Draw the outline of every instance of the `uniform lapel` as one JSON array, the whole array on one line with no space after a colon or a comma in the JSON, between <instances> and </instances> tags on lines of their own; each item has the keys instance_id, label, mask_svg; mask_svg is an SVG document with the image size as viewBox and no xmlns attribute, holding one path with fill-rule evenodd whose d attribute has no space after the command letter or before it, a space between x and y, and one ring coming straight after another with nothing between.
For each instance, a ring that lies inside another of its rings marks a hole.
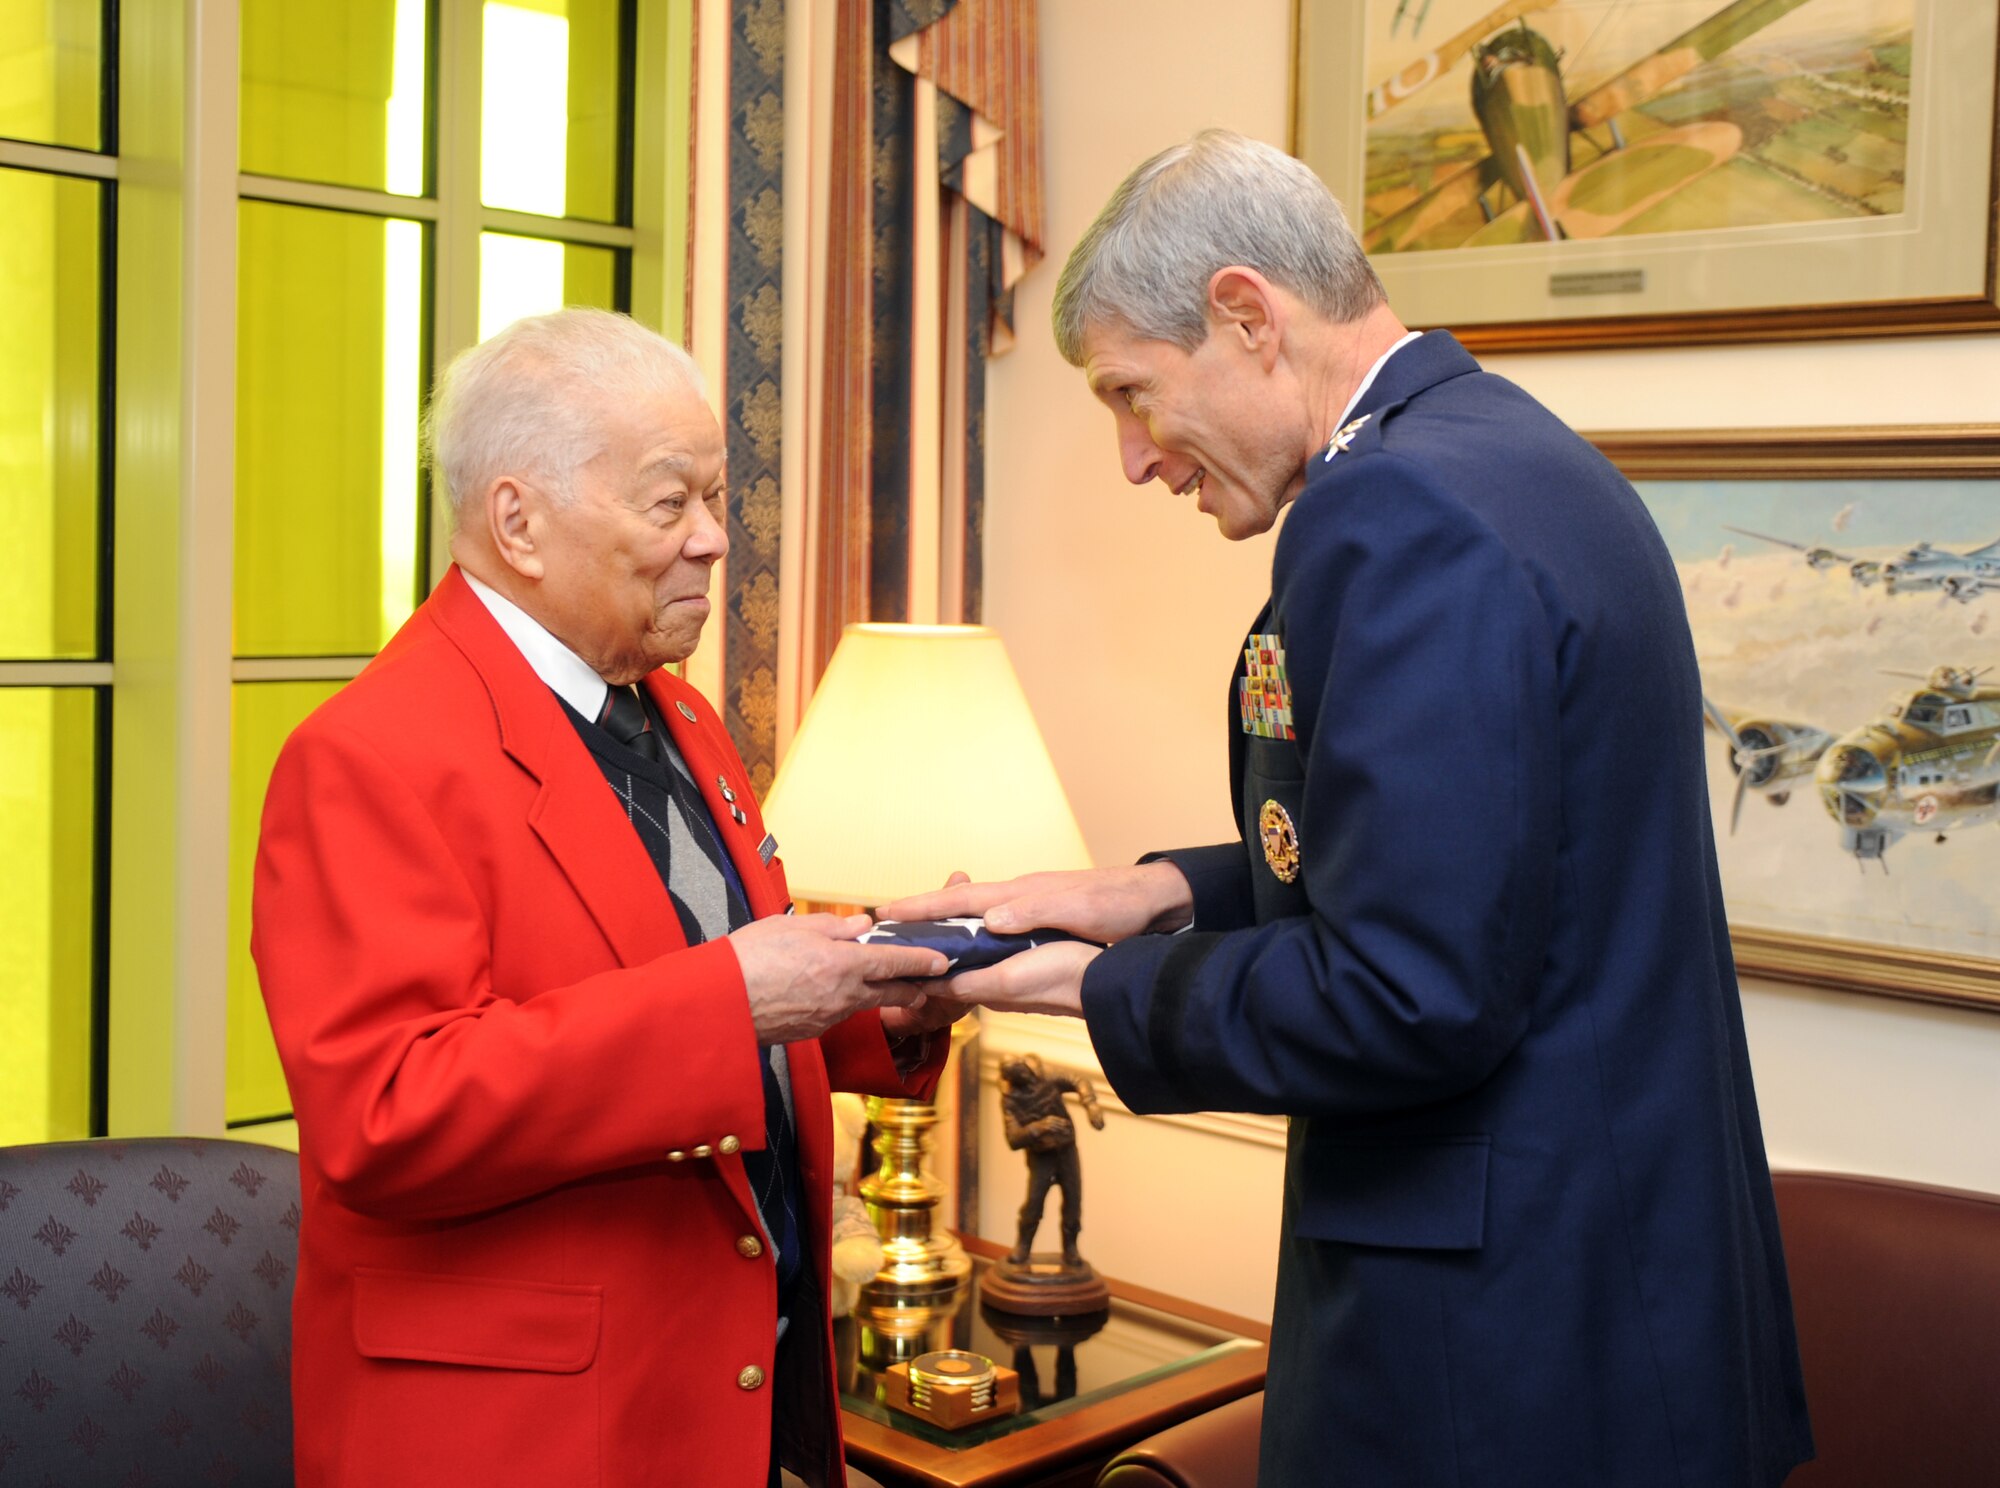
<instances>
[{"instance_id":1,"label":"uniform lapel","mask_svg":"<svg viewBox=\"0 0 2000 1488\"><path fill-rule=\"evenodd\" d=\"M1239 680L1244 674L1245 656L1251 645L1251 637L1264 632L1271 617L1271 603L1267 600L1247 633L1238 654L1237 664L1230 674L1227 704L1229 765L1235 820L1242 821L1242 796L1246 745L1239 704Z\"/></svg>"},{"instance_id":2,"label":"uniform lapel","mask_svg":"<svg viewBox=\"0 0 2000 1488\"><path fill-rule=\"evenodd\" d=\"M1367 416L1378 422L1382 412L1444 381L1480 370L1477 362L1448 331L1428 331L1391 355L1361 399L1348 415L1350 421Z\"/></svg>"},{"instance_id":3,"label":"uniform lapel","mask_svg":"<svg viewBox=\"0 0 2000 1488\"><path fill-rule=\"evenodd\" d=\"M505 752L541 784L527 818L626 967L638 966L687 945L676 916L640 839L623 819L612 791L555 697L453 566L429 601L440 628L458 645L482 680L493 703Z\"/></svg>"}]
</instances>

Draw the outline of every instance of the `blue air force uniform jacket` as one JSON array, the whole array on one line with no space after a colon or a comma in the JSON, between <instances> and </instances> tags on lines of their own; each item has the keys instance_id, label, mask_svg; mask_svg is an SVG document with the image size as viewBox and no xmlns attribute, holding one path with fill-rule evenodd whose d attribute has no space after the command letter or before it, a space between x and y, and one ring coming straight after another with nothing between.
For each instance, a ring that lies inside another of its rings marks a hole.
<instances>
[{"instance_id":1,"label":"blue air force uniform jacket","mask_svg":"<svg viewBox=\"0 0 2000 1488\"><path fill-rule=\"evenodd\" d=\"M1132 1110L1278 1112L1292 1117L1260 1480L1264 1487L1486 1485L1712 1488L1776 1484L1812 1453L1794 1327L1713 850L1696 665L1674 567L1635 491L1597 452L1519 389L1434 331L1392 355L1351 417L1367 419L1331 461L1316 454L1276 545L1271 599L1232 681L1229 728L1241 842L1171 854L1196 891L1192 932L1127 940L1095 960L1083 987L1084 1014L1107 1076Z\"/></svg>"}]
</instances>

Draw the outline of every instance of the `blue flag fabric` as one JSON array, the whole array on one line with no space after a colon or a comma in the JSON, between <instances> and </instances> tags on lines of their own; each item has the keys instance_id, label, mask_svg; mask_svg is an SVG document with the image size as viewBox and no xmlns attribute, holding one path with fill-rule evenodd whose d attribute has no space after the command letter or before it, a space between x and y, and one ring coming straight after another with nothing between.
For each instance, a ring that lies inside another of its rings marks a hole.
<instances>
[{"instance_id":1,"label":"blue flag fabric","mask_svg":"<svg viewBox=\"0 0 2000 1488\"><path fill-rule=\"evenodd\" d=\"M923 921L880 921L857 939L862 943L902 945L935 950L947 957L947 975L987 967L1041 944L1081 939L1064 931L1043 928L1021 934L1002 934L988 930L977 917Z\"/></svg>"}]
</instances>

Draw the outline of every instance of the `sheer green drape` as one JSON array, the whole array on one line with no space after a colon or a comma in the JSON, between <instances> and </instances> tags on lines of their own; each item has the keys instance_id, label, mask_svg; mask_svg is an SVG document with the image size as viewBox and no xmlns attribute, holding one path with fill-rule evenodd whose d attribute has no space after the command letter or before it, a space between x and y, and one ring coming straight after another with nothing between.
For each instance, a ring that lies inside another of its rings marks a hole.
<instances>
[{"instance_id":1,"label":"sheer green drape","mask_svg":"<svg viewBox=\"0 0 2000 1488\"><path fill-rule=\"evenodd\" d=\"M630 59L625 53L624 6L619 0L489 0L484 7L482 198L487 206L612 223L624 216L622 115Z\"/></svg>"},{"instance_id":2,"label":"sheer green drape","mask_svg":"<svg viewBox=\"0 0 2000 1488\"><path fill-rule=\"evenodd\" d=\"M0 0L0 136L47 144L92 150L103 147L100 99L103 64L103 7L100 0Z\"/></svg>"},{"instance_id":3,"label":"sheer green drape","mask_svg":"<svg viewBox=\"0 0 2000 1488\"><path fill-rule=\"evenodd\" d=\"M240 209L235 650L238 656L354 655L374 652L411 611L417 598L419 539L417 431L421 399L425 229L420 223L246 200Z\"/></svg>"},{"instance_id":4,"label":"sheer green drape","mask_svg":"<svg viewBox=\"0 0 2000 1488\"><path fill-rule=\"evenodd\" d=\"M240 683L233 687L229 963L225 1113L232 1124L289 1114L292 1105L274 1044L250 952L251 898L255 856L264 795L279 752L288 735L311 711L340 688L339 682Z\"/></svg>"},{"instance_id":5,"label":"sheer green drape","mask_svg":"<svg viewBox=\"0 0 2000 1488\"><path fill-rule=\"evenodd\" d=\"M78 1138L90 1133L96 850L96 691L88 688L22 688L0 688L0 842L6 845L7 867L0 879L0 1144Z\"/></svg>"},{"instance_id":6,"label":"sheer green drape","mask_svg":"<svg viewBox=\"0 0 2000 1488\"><path fill-rule=\"evenodd\" d=\"M522 316L544 313L568 305L617 308L618 250L491 232L481 234L479 336L483 340Z\"/></svg>"},{"instance_id":7,"label":"sheer green drape","mask_svg":"<svg viewBox=\"0 0 2000 1488\"><path fill-rule=\"evenodd\" d=\"M241 26L241 163L246 172L416 195L425 191L427 41L425 0L344 0L338 4L304 4L294 0L243 0Z\"/></svg>"},{"instance_id":8,"label":"sheer green drape","mask_svg":"<svg viewBox=\"0 0 2000 1488\"><path fill-rule=\"evenodd\" d=\"M14 566L8 583L0 585L0 659L75 659L97 654L99 503L99 254L103 187L95 182L0 168L0 370L0 529L7 533Z\"/></svg>"}]
</instances>

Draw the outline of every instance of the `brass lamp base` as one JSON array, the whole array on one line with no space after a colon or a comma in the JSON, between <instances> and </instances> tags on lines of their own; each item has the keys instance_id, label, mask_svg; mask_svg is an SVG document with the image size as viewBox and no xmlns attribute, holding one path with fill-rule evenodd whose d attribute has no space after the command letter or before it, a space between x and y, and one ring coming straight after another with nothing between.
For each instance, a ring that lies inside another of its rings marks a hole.
<instances>
[{"instance_id":1,"label":"brass lamp base","mask_svg":"<svg viewBox=\"0 0 2000 1488\"><path fill-rule=\"evenodd\" d=\"M881 1165L859 1184L859 1192L882 1239L885 1259L881 1270L860 1288L863 1301L876 1308L932 1303L952 1295L965 1285L971 1270L970 1260L952 1235L934 1227L935 1214L946 1193L943 1184L923 1170L928 1133L940 1121L935 1105L914 1100L870 1097L868 1115L879 1131L874 1144Z\"/></svg>"}]
</instances>

